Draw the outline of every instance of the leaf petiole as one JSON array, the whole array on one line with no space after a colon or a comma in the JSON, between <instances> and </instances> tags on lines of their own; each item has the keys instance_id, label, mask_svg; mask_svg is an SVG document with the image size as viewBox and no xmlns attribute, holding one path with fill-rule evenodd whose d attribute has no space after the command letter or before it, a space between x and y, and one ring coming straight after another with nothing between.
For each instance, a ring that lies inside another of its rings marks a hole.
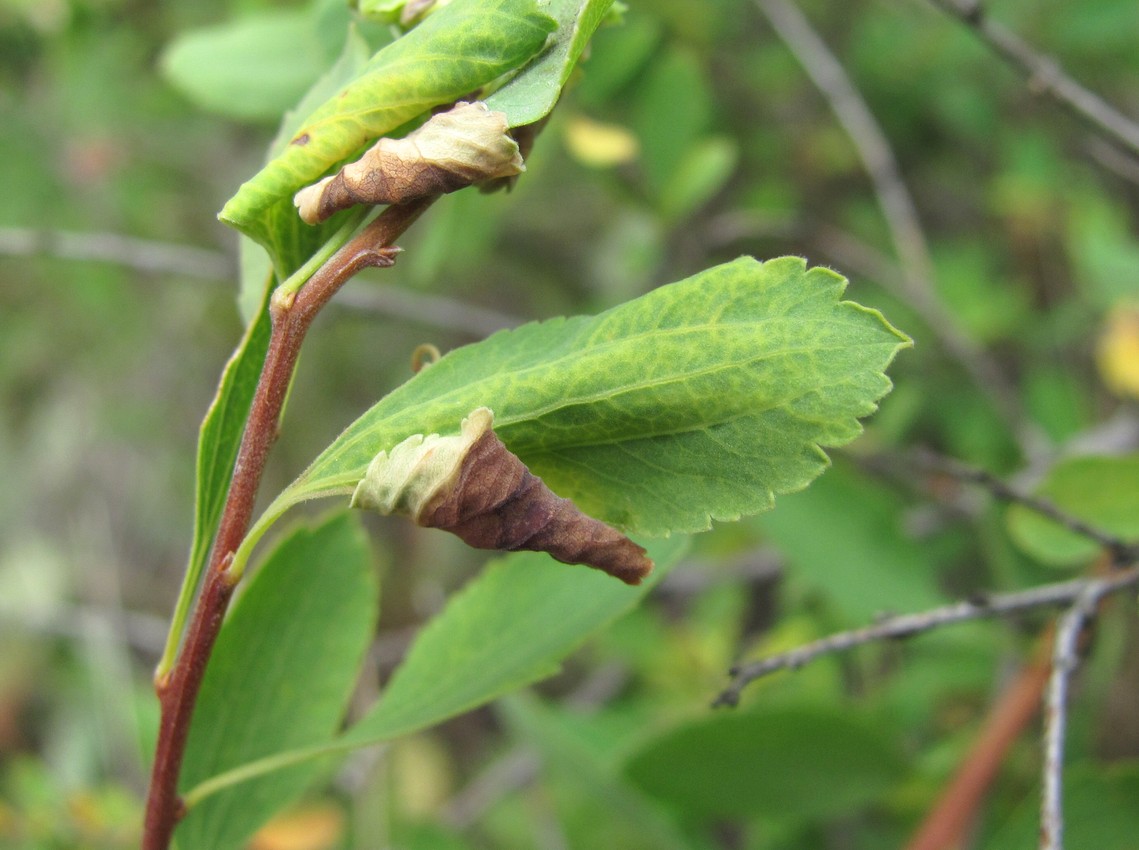
<instances>
[{"instance_id":1,"label":"leaf petiole","mask_svg":"<svg viewBox=\"0 0 1139 850\"><path fill-rule=\"evenodd\" d=\"M295 298L297 293L304 285L332 256L375 218L379 211L375 208L357 207L347 213L345 222L307 261L276 288L272 296L274 308L287 308Z\"/></svg>"}]
</instances>

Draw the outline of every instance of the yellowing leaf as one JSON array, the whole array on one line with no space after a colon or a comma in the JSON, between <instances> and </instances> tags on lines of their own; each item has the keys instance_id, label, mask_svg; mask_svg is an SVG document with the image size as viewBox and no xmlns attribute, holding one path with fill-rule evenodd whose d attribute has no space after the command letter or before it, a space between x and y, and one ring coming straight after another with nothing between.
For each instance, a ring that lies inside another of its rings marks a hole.
<instances>
[{"instance_id":1,"label":"yellowing leaf","mask_svg":"<svg viewBox=\"0 0 1139 850\"><path fill-rule=\"evenodd\" d=\"M1110 314L1097 346L1097 362L1102 379L1108 388L1117 395L1139 398L1139 304L1118 305Z\"/></svg>"},{"instance_id":2,"label":"yellowing leaf","mask_svg":"<svg viewBox=\"0 0 1139 850\"><path fill-rule=\"evenodd\" d=\"M344 830L344 814L339 808L330 804L305 806L280 815L264 826L250 841L249 850L329 850L338 845Z\"/></svg>"},{"instance_id":3,"label":"yellowing leaf","mask_svg":"<svg viewBox=\"0 0 1139 850\"><path fill-rule=\"evenodd\" d=\"M584 116L575 116L565 127L565 144L571 155L584 165L597 168L607 168L627 163L635 159L639 153L639 143L635 135L628 130L617 125L598 122Z\"/></svg>"}]
</instances>

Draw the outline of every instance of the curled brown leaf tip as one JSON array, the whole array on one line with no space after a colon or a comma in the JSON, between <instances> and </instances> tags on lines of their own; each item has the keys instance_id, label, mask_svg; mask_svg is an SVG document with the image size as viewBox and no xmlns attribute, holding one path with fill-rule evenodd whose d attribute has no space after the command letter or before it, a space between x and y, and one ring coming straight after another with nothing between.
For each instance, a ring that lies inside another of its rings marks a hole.
<instances>
[{"instance_id":1,"label":"curled brown leaf tip","mask_svg":"<svg viewBox=\"0 0 1139 850\"><path fill-rule=\"evenodd\" d=\"M595 567L629 584L639 584L650 572L653 566L644 549L612 527L581 512L571 500L558 497L503 444L491 429L492 413L481 407L464 420L460 436L415 436L375 458L353 496L353 506L373 508L383 513L406 513L419 525L449 530L476 549L545 551L561 562Z\"/></svg>"},{"instance_id":2,"label":"curled brown leaf tip","mask_svg":"<svg viewBox=\"0 0 1139 850\"><path fill-rule=\"evenodd\" d=\"M395 204L430 195L449 193L473 184L518 174L525 169L518 145L510 135L505 113L490 111L483 102L461 103L436 115L403 139L382 138L357 161L343 167L339 172L297 192L294 202L302 219L310 224L320 223L338 211L359 204Z\"/></svg>"}]
</instances>

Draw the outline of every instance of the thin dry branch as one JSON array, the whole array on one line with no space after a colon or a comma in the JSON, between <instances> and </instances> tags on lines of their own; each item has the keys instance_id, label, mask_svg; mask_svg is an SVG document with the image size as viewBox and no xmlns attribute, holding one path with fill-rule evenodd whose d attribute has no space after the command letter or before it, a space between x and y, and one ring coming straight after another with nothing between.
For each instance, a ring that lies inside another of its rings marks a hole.
<instances>
[{"instance_id":1,"label":"thin dry branch","mask_svg":"<svg viewBox=\"0 0 1139 850\"><path fill-rule=\"evenodd\" d=\"M1018 402L1019 395L996 363L966 333L936 295L934 266L917 210L885 133L843 68L800 10L788 0L755 0L758 7L826 99L851 140L871 180L891 236L902 272L897 293L920 315L945 348L964 367L1015 436L1025 455L1031 458L1041 453L1043 439L1027 420Z\"/></svg>"},{"instance_id":2,"label":"thin dry branch","mask_svg":"<svg viewBox=\"0 0 1139 850\"><path fill-rule=\"evenodd\" d=\"M928 452L922 452L917 456L919 464L929 470L940 472L961 481L979 485L1000 500L1020 504L1105 548L1110 554L1114 564L1121 565L1134 561L1139 555L1139 545L1124 540L1084 521L1061 509L1049 500L1021 492L986 470L968 465L955 460Z\"/></svg>"},{"instance_id":3,"label":"thin dry branch","mask_svg":"<svg viewBox=\"0 0 1139 850\"><path fill-rule=\"evenodd\" d=\"M1118 574L1104 578L1092 579L1062 617L1057 627L1052 658L1052 670L1047 692L1045 709L1044 758L1042 784L1040 846L1041 850L1063 850L1062 787L1063 758L1066 738L1068 687L1072 673L1078 665L1080 639L1086 623L1094 616L1100 601L1119 587L1114 581Z\"/></svg>"},{"instance_id":4,"label":"thin dry branch","mask_svg":"<svg viewBox=\"0 0 1139 850\"><path fill-rule=\"evenodd\" d=\"M341 307L358 312L374 313L475 337L487 336L499 330L518 326L526 321L523 317L440 295L413 291L403 286L366 281L359 286L345 287L330 306Z\"/></svg>"},{"instance_id":5,"label":"thin dry branch","mask_svg":"<svg viewBox=\"0 0 1139 850\"><path fill-rule=\"evenodd\" d=\"M1139 583L1139 567L1131 567L1101 579L1079 579L1045 585L1027 590L966 600L922 612L890 617L872 625L832 635L783 653L733 668L730 672L733 681L714 701L715 706L736 705L744 687L753 681L783 669L797 669L825 655L848 651L862 645L880 640L907 638L947 625L974 620L1005 616L1022 611L1073 603L1094 587L1097 599L1117 590Z\"/></svg>"},{"instance_id":6,"label":"thin dry branch","mask_svg":"<svg viewBox=\"0 0 1139 850\"><path fill-rule=\"evenodd\" d=\"M1139 124L1125 116L1096 94L1081 85L1052 57L1038 52L1012 31L990 19L980 0L930 0L935 6L968 26L986 45L1027 78L1030 90L1034 93L1049 96L1099 133L1139 156Z\"/></svg>"},{"instance_id":7,"label":"thin dry branch","mask_svg":"<svg viewBox=\"0 0 1139 850\"><path fill-rule=\"evenodd\" d=\"M150 274L173 274L213 281L231 280L234 264L231 259L221 252L195 247L140 238L109 232L82 233L53 229L40 229L17 227L0 227L0 256L49 256L67 260L104 262L122 266Z\"/></svg>"}]
</instances>

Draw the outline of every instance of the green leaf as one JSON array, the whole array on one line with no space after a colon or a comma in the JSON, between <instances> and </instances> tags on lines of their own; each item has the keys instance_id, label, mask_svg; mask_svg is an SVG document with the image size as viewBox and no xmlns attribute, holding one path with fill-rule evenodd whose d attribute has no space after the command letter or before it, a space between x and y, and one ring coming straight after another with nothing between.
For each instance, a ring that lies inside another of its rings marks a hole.
<instances>
[{"instance_id":1,"label":"green leaf","mask_svg":"<svg viewBox=\"0 0 1139 850\"><path fill-rule=\"evenodd\" d=\"M542 0L539 7L557 21L557 28L553 39L546 49L506 84L486 100L489 109L506 112L513 126L531 124L545 117L553 108L561 94L562 89L593 34L609 12L613 0Z\"/></svg>"},{"instance_id":2,"label":"green leaf","mask_svg":"<svg viewBox=\"0 0 1139 850\"><path fill-rule=\"evenodd\" d=\"M314 25L315 17L312 9L264 11L218 26L189 31L172 42L161 58L161 71L171 84L201 107L226 116L248 120L274 120L290 107L324 70L328 61L322 40Z\"/></svg>"},{"instance_id":3,"label":"green leaf","mask_svg":"<svg viewBox=\"0 0 1139 850\"><path fill-rule=\"evenodd\" d=\"M190 571L199 571L204 567L221 515L245 425L267 349L271 329L267 306L267 293L264 287L261 307L255 321L249 325L239 345L224 368L217 391L200 427L197 459L195 528L190 564Z\"/></svg>"},{"instance_id":4,"label":"green leaf","mask_svg":"<svg viewBox=\"0 0 1139 850\"><path fill-rule=\"evenodd\" d=\"M423 729L486 703L503 694L556 673L559 663L588 637L632 607L682 556L688 541L680 538L655 542L647 548L657 566L651 578L641 587L630 587L596 571L557 563L541 553L522 553L495 561L449 602L443 612L423 629L376 706L346 734L346 743L361 746Z\"/></svg>"},{"instance_id":5,"label":"green leaf","mask_svg":"<svg viewBox=\"0 0 1139 850\"><path fill-rule=\"evenodd\" d=\"M508 726L540 754L546 775L553 779L550 787L559 809L559 820L576 839L576 846L621 848L625 850L691 850L692 845L659 805L617 772L605 758L566 722L566 718L528 694L516 694L503 700L500 706Z\"/></svg>"},{"instance_id":6,"label":"green leaf","mask_svg":"<svg viewBox=\"0 0 1139 850\"><path fill-rule=\"evenodd\" d=\"M645 792L696 819L732 817L785 819L827 817L845 815L875 800L906 776L906 763L883 724L859 717L846 708L806 705L719 714L674 728L646 745L627 762L626 771L631 780Z\"/></svg>"},{"instance_id":7,"label":"green leaf","mask_svg":"<svg viewBox=\"0 0 1139 850\"><path fill-rule=\"evenodd\" d=\"M804 488L829 462L820 446L841 446L861 433L857 417L869 415L891 384L882 371L909 340L873 311L839 299L846 280L822 267L808 270L802 258L785 258L764 263L742 257L598 315L530 324L452 352L382 400L347 429L269 509L261 525L302 499L351 491L375 455L416 433L456 433L461 419L480 405L493 409L497 436L558 494L573 499L584 512L612 524L650 535L707 530L711 519L731 520L772 507L774 495Z\"/></svg>"},{"instance_id":8,"label":"green leaf","mask_svg":"<svg viewBox=\"0 0 1139 850\"><path fill-rule=\"evenodd\" d=\"M367 541L353 517L342 512L317 527L298 529L283 541L249 583L222 629L206 674L190 730L181 782L183 791L226 770L279 751L327 742L335 734L373 632L377 609L377 590ZM272 813L300 794L322 765L310 761L222 791L192 808L176 834L181 847L220 850L244 847L244 840Z\"/></svg>"},{"instance_id":9,"label":"green leaf","mask_svg":"<svg viewBox=\"0 0 1139 850\"><path fill-rule=\"evenodd\" d=\"M758 525L789 561L789 572L796 582L806 582L824 592L833 607L854 623L865 623L883 612L921 610L945 601L937 586L936 551L927 541L920 542L904 533L903 516L907 504L890 489L840 463L809 489L780 500L779 509L757 518Z\"/></svg>"},{"instance_id":10,"label":"green leaf","mask_svg":"<svg viewBox=\"0 0 1139 850\"><path fill-rule=\"evenodd\" d=\"M1035 492L1067 513L1103 531L1128 540L1139 540L1139 454L1121 456L1095 456L1074 458L1057 464ZM1013 539L1024 551L1045 563L1060 566L1077 566L1094 557L1101 548L1096 542L1073 532L1023 505L1013 505L1008 512L1008 525Z\"/></svg>"},{"instance_id":11,"label":"green leaf","mask_svg":"<svg viewBox=\"0 0 1139 850\"><path fill-rule=\"evenodd\" d=\"M317 226L309 226L300 219L289 195L279 199L262 212L260 245L245 234L241 238L243 281L241 299L243 304L250 300L245 285L248 278L244 273L249 268L261 269L265 263L263 255L266 250L281 282L296 270L339 228L346 218L344 213L334 216ZM287 148L289 142L297 133L309 114L359 76L368 63L369 51L367 44L353 26L349 31L339 58L312 86L295 108L285 114L276 136L270 146L268 157L270 161Z\"/></svg>"},{"instance_id":12,"label":"green leaf","mask_svg":"<svg viewBox=\"0 0 1139 850\"><path fill-rule=\"evenodd\" d=\"M669 191L675 175L683 166L691 150L697 146L711 121L711 107L714 102L713 92L704 69L696 56L682 49L673 48L650 64L637 88L635 107L631 116L633 124L641 143L642 155L640 163L646 181L654 196L661 197Z\"/></svg>"},{"instance_id":13,"label":"green leaf","mask_svg":"<svg viewBox=\"0 0 1139 850\"><path fill-rule=\"evenodd\" d=\"M217 391L200 427L196 463L195 519L190 555L160 670L167 669L173 662L173 656L201 576L205 569L221 518L245 425L267 350L271 329L268 305L271 280L262 276L259 306L241 341L223 370ZM243 286L252 289L252 281L247 281L243 268Z\"/></svg>"},{"instance_id":14,"label":"green leaf","mask_svg":"<svg viewBox=\"0 0 1139 850\"><path fill-rule=\"evenodd\" d=\"M673 221L689 216L705 204L726 185L735 170L739 157L738 145L734 140L724 137L711 137L694 145L683 158L662 192L660 206L662 215Z\"/></svg>"},{"instance_id":15,"label":"green leaf","mask_svg":"<svg viewBox=\"0 0 1139 850\"><path fill-rule=\"evenodd\" d=\"M358 0L356 5L361 15L368 19L382 22L386 24L395 25L399 23L404 8L409 0Z\"/></svg>"},{"instance_id":16,"label":"green leaf","mask_svg":"<svg viewBox=\"0 0 1139 850\"><path fill-rule=\"evenodd\" d=\"M269 210L375 139L400 127L433 107L462 97L521 65L541 48L554 26L553 20L538 11L533 0L457 0L430 16L423 24L378 52L367 65L362 74L308 115L286 146L225 205L219 217L269 248L272 225L264 219Z\"/></svg>"}]
</instances>

